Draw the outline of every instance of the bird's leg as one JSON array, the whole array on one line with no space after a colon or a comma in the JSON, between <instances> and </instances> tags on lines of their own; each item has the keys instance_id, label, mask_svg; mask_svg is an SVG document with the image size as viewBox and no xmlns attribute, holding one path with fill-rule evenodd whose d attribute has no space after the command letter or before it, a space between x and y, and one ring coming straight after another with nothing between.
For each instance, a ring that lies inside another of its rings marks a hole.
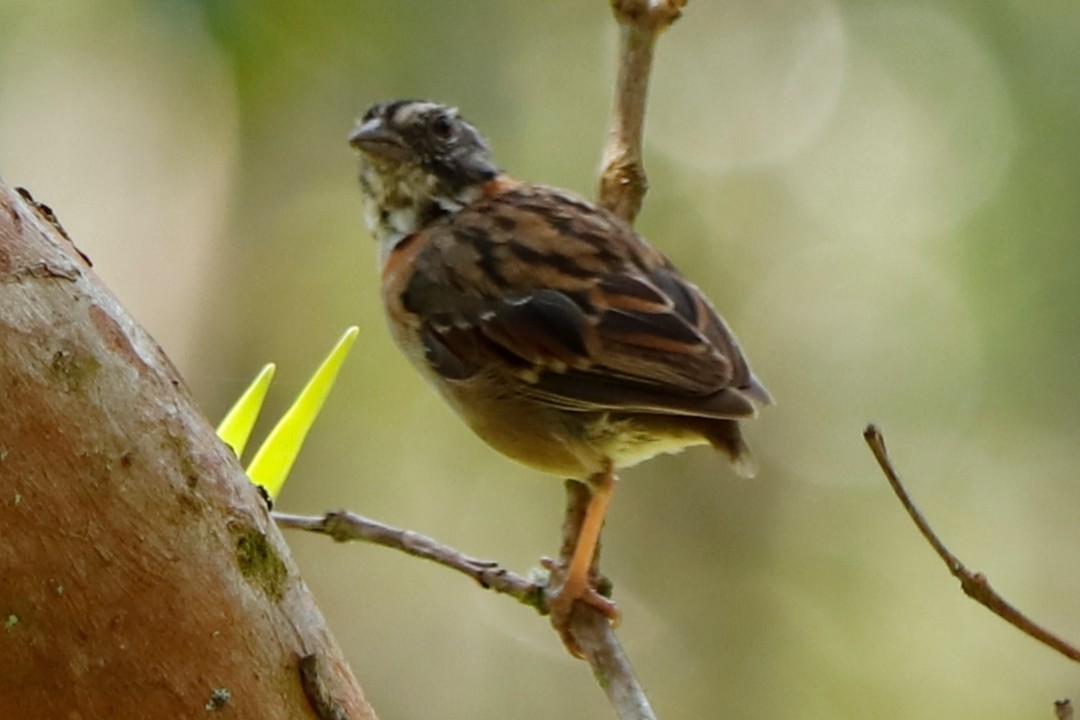
<instances>
[{"instance_id":1,"label":"bird's leg","mask_svg":"<svg viewBox=\"0 0 1080 720\"><path fill-rule=\"evenodd\" d=\"M589 484L591 495L573 549L569 563L563 568L561 585L549 591L549 606L553 626L557 629L571 654L582 658L581 650L570 632L569 625L575 602L580 601L596 608L612 621L617 623L619 614L614 602L600 594L592 585L591 572L607 508L616 483L616 478L610 468L591 477Z\"/></svg>"}]
</instances>

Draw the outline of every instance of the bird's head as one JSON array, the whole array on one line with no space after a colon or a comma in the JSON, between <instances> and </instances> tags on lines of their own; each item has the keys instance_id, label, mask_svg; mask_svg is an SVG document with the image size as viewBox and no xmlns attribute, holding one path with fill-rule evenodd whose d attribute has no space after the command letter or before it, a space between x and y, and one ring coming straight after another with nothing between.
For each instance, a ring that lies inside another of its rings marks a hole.
<instances>
[{"instance_id":1,"label":"bird's head","mask_svg":"<svg viewBox=\"0 0 1080 720\"><path fill-rule=\"evenodd\" d=\"M368 225L381 241L390 235L411 233L434 216L454 212L478 198L484 183L499 175L488 144L481 134L460 116L455 108L420 100L401 100L376 104L368 109L349 137L350 144L358 153L360 165L359 177L364 195Z\"/></svg>"}]
</instances>

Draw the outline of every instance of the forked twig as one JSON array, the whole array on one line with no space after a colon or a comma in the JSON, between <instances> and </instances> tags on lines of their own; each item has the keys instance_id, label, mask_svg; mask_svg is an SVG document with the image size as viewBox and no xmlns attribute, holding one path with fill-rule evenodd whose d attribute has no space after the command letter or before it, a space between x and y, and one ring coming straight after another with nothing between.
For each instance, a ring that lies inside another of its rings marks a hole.
<instances>
[{"instance_id":1,"label":"forked twig","mask_svg":"<svg viewBox=\"0 0 1080 720\"><path fill-rule=\"evenodd\" d=\"M271 515L280 527L303 530L328 536L339 542L363 541L398 550L410 555L431 561L466 575L487 589L510 596L544 614L549 613L545 593L545 585L505 569L494 562L475 559L433 539L415 532L392 527L347 511L332 512L322 516L301 516L274 511ZM579 603L575 608L571 622L574 635L620 720L655 720L655 716L625 654L622 650L606 617L590 605ZM587 503L589 491L582 483L568 481L569 506L564 534L575 533L574 522L580 523L580 513L574 510L582 496Z\"/></svg>"},{"instance_id":2,"label":"forked twig","mask_svg":"<svg viewBox=\"0 0 1080 720\"><path fill-rule=\"evenodd\" d=\"M913 502L889 459L883 434L875 425L869 424L864 431L864 437L893 490L916 526L948 568L951 574L958 579L965 594L1029 636L1056 650L1072 660L1080 662L1080 649L1034 622L994 590L985 575L969 570L942 542Z\"/></svg>"},{"instance_id":3,"label":"forked twig","mask_svg":"<svg viewBox=\"0 0 1080 720\"><path fill-rule=\"evenodd\" d=\"M647 91L656 38L679 17L688 0L610 0L613 13L620 27L620 51L617 84L610 129L603 153L598 196L599 203L629 222L633 221L640 210L648 185L642 158L642 144ZM641 686L606 617L596 609L578 602L570 618L570 629L620 720L655 720L655 715ZM564 568L569 563L590 496L588 487L575 481L567 481L567 503L560 560ZM599 575L594 558L594 576Z\"/></svg>"}]
</instances>

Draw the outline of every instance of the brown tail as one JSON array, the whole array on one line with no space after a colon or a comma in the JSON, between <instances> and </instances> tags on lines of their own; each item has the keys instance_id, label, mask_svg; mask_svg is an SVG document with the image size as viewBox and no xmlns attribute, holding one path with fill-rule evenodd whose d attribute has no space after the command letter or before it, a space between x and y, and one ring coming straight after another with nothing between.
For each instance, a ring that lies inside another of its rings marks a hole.
<instances>
[{"instance_id":1,"label":"brown tail","mask_svg":"<svg viewBox=\"0 0 1080 720\"><path fill-rule=\"evenodd\" d=\"M758 471L758 464L752 452L742 437L738 422L731 420L716 420L710 422L705 429L705 434L712 446L728 457L736 473L742 477L747 478L754 478Z\"/></svg>"}]
</instances>

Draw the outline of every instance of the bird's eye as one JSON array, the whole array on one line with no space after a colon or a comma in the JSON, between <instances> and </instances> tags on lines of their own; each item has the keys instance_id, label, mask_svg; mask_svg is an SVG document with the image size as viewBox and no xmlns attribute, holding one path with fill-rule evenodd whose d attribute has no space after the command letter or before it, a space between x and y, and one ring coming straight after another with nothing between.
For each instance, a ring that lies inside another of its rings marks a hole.
<instances>
[{"instance_id":1,"label":"bird's eye","mask_svg":"<svg viewBox=\"0 0 1080 720\"><path fill-rule=\"evenodd\" d=\"M440 114L433 119L431 127L433 133L439 140L449 140L453 134L453 125L450 119L445 116Z\"/></svg>"}]
</instances>

